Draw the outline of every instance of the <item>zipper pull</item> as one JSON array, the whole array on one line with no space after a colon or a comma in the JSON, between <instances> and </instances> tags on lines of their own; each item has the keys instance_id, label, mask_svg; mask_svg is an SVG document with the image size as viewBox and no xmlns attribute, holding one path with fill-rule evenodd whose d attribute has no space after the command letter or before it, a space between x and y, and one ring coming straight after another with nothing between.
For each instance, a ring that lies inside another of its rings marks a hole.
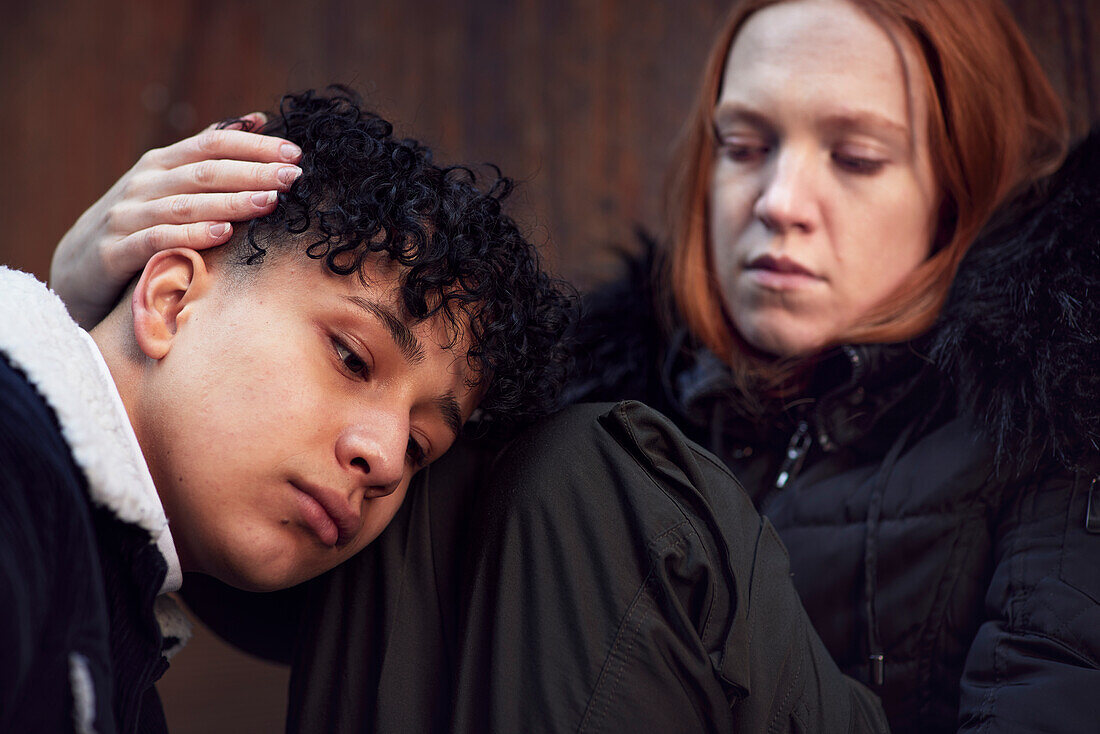
<instances>
[{"instance_id":1,"label":"zipper pull","mask_svg":"<svg viewBox=\"0 0 1100 734\"><path fill-rule=\"evenodd\" d=\"M803 420L799 424L788 445L785 456L775 482L775 488L780 489L785 487L791 479L797 475L801 468L812 441L808 422Z\"/></svg>"}]
</instances>

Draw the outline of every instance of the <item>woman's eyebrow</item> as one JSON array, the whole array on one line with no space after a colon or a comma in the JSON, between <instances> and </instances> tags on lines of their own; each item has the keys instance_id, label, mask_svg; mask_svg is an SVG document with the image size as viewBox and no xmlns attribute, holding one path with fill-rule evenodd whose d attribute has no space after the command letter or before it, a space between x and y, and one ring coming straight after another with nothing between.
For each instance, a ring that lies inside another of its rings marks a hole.
<instances>
[{"instance_id":1,"label":"woman's eyebrow","mask_svg":"<svg viewBox=\"0 0 1100 734\"><path fill-rule=\"evenodd\" d=\"M834 131L856 130L884 136L899 142L905 147L909 147L911 139L910 127L887 116L870 110L851 110L845 109L825 115L818 120L818 124L823 128ZM756 128L767 129L771 126L767 117L759 112L737 101L727 100L716 105L712 117L716 132L721 126L736 123L743 123Z\"/></svg>"},{"instance_id":2,"label":"woman's eyebrow","mask_svg":"<svg viewBox=\"0 0 1100 734\"><path fill-rule=\"evenodd\" d=\"M771 126L765 115L740 103L731 101L720 102L716 106L712 114L712 120L715 127L736 122L742 122L757 128L767 128Z\"/></svg>"},{"instance_id":3,"label":"woman's eyebrow","mask_svg":"<svg viewBox=\"0 0 1100 734\"><path fill-rule=\"evenodd\" d=\"M420 364L425 358L423 348L419 340L392 308L360 296L345 296L348 301L376 317L386 329L406 360L413 365Z\"/></svg>"},{"instance_id":4,"label":"woman's eyebrow","mask_svg":"<svg viewBox=\"0 0 1100 734\"><path fill-rule=\"evenodd\" d=\"M825 116L822 121L822 126L828 129L841 131L852 130L882 135L897 141L908 147L911 135L909 126L884 115L875 112L863 110L847 110Z\"/></svg>"}]
</instances>

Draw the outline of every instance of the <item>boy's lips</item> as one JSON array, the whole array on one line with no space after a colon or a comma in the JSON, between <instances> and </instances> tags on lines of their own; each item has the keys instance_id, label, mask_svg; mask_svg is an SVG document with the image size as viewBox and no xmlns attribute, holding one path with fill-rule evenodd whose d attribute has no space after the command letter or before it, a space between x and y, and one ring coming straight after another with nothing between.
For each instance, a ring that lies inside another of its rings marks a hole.
<instances>
[{"instance_id":1,"label":"boy's lips","mask_svg":"<svg viewBox=\"0 0 1100 734\"><path fill-rule=\"evenodd\" d=\"M299 506L306 522L323 543L330 546L341 545L351 541L358 533L361 522L361 515L353 509L347 498L338 492L313 485L295 481L290 483L298 492Z\"/></svg>"}]
</instances>

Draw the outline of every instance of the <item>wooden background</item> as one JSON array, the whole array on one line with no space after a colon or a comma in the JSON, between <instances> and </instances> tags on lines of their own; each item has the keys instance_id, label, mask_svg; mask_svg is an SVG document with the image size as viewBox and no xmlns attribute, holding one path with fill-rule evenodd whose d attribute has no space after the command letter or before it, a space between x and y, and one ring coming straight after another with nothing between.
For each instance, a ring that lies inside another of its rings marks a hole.
<instances>
[{"instance_id":1,"label":"wooden background","mask_svg":"<svg viewBox=\"0 0 1100 734\"><path fill-rule=\"evenodd\" d=\"M608 270L607 245L631 243L634 225L660 226L660 191L671 143L694 91L701 63L727 3L719 0L330 0L318 2L195 0L173 3L108 0L88 2L0 0L0 139L5 146L0 184L0 261L46 277L52 247L76 217L149 147L167 144L221 118L273 107L280 93L337 82L353 84L404 133L426 140L449 162L494 162L523 183L512 208L517 218L547 250L551 263L563 274L584 282ZM174 732L275 731L281 729L285 671L256 664L203 634L176 660L161 687ZM1058 91L1066 98L1078 134L1100 116L1100 0L1008 0Z\"/></svg>"}]
</instances>

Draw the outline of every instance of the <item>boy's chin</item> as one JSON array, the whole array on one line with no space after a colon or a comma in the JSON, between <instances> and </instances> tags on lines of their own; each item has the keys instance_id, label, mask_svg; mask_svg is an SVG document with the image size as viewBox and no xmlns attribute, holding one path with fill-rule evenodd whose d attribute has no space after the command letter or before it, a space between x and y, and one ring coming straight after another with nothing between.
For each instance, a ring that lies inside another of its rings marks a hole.
<instances>
[{"instance_id":1,"label":"boy's chin","mask_svg":"<svg viewBox=\"0 0 1100 734\"><path fill-rule=\"evenodd\" d=\"M258 593L265 593L279 591L297 585L310 577L299 578L283 577L276 578L251 576L243 574L232 574L225 576L219 576L219 580L231 586L244 591Z\"/></svg>"},{"instance_id":2,"label":"boy's chin","mask_svg":"<svg viewBox=\"0 0 1100 734\"><path fill-rule=\"evenodd\" d=\"M219 569L212 575L228 585L244 591L261 593L272 592L291 587L309 579L311 575L279 572L271 569L256 569L248 567L239 568L232 566Z\"/></svg>"},{"instance_id":3,"label":"boy's chin","mask_svg":"<svg viewBox=\"0 0 1100 734\"><path fill-rule=\"evenodd\" d=\"M278 546L266 550L253 547L238 553L229 553L222 557L209 573L224 583L242 590L252 592L271 592L294 586L321 574L336 565L336 559L330 564L317 564L315 559L302 558L297 547Z\"/></svg>"}]
</instances>

